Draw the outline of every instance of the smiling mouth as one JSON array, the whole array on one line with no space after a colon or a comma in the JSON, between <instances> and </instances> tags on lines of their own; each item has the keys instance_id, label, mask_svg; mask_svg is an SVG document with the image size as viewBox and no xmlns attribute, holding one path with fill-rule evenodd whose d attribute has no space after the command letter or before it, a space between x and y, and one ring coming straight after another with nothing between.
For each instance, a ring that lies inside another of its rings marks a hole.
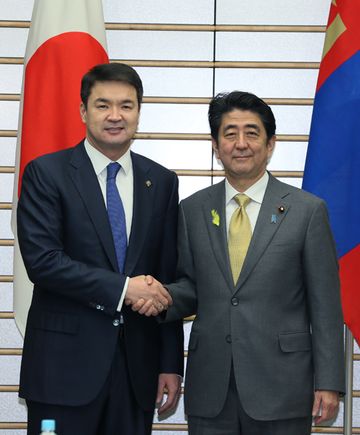
<instances>
[{"instance_id":1,"label":"smiling mouth","mask_svg":"<svg viewBox=\"0 0 360 435\"><path fill-rule=\"evenodd\" d=\"M116 133L121 131L125 128L123 127L122 127L118 126L120 127L111 127L105 128L105 131L112 133Z\"/></svg>"}]
</instances>

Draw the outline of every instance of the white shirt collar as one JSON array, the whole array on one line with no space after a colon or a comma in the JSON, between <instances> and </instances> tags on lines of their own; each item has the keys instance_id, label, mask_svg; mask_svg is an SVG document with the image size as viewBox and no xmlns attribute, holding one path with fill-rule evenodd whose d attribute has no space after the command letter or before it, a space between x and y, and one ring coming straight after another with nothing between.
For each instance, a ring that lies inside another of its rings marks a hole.
<instances>
[{"instance_id":1,"label":"white shirt collar","mask_svg":"<svg viewBox=\"0 0 360 435\"><path fill-rule=\"evenodd\" d=\"M268 182L269 179L269 175L267 171L265 171L264 175L256 182L245 191L244 192L251 200L261 204L263 200ZM225 183L226 205L232 200L235 195L239 193L228 181L229 180L225 179Z\"/></svg>"},{"instance_id":2,"label":"white shirt collar","mask_svg":"<svg viewBox=\"0 0 360 435\"><path fill-rule=\"evenodd\" d=\"M112 162L112 161L89 143L89 141L85 138L84 145L87 153L93 165L96 175L99 176L107 168L108 164ZM126 176L130 171L132 166L132 162L131 158L130 147L117 161L121 166L122 170L124 171Z\"/></svg>"}]
</instances>

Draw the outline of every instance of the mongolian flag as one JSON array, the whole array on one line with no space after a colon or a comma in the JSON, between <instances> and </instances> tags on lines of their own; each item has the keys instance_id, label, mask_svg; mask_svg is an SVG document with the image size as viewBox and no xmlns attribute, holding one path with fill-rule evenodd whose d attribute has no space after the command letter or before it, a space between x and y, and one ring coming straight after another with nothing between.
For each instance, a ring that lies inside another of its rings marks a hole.
<instances>
[{"instance_id":1,"label":"mongolian flag","mask_svg":"<svg viewBox=\"0 0 360 435\"><path fill-rule=\"evenodd\" d=\"M338 252L340 271L342 302L345 322L353 334L358 343L360 343L360 51L360 0L332 0L323 55L317 86L303 184L303 188L323 198L327 203Z\"/></svg>"},{"instance_id":2,"label":"mongolian flag","mask_svg":"<svg viewBox=\"0 0 360 435\"><path fill-rule=\"evenodd\" d=\"M43 154L56 151L75 145L85 136L85 128L79 115L80 97L80 84L82 76L94 65L108 62L103 12L101 0L35 0L24 62L24 70L17 145L12 224L15 237L14 264L14 306L15 318L20 331L24 332L32 294L32 286L25 271L16 237L16 207L21 185L21 180L24 168L29 161Z\"/></svg>"}]
</instances>

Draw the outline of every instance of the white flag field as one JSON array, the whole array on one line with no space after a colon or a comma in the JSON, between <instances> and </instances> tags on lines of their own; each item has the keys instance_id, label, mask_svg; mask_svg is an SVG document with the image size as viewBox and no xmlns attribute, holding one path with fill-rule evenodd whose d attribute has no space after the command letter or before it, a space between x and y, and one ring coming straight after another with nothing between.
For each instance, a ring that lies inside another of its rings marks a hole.
<instances>
[{"instance_id":1,"label":"white flag field","mask_svg":"<svg viewBox=\"0 0 360 435\"><path fill-rule=\"evenodd\" d=\"M16 220L16 211L22 176L24 168L28 162L41 155L70 147L78 143L85 136L85 128L79 115L80 97L80 84L82 76L94 65L108 62L107 48L102 4L101 0L35 0L24 61L24 69L17 141L15 177L13 199L12 226L15 240L14 247L14 310L16 323L21 333L24 334L27 316L32 296L32 284L29 280L22 260L17 239Z\"/></svg>"}]
</instances>

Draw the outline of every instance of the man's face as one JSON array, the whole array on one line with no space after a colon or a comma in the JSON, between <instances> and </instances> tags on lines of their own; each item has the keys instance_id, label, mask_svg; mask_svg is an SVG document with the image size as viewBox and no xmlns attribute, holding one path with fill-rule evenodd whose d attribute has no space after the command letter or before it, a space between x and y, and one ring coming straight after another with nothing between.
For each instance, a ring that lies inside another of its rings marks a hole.
<instances>
[{"instance_id":1,"label":"man's face","mask_svg":"<svg viewBox=\"0 0 360 435\"><path fill-rule=\"evenodd\" d=\"M227 178L234 187L240 183L244 189L249 187L257 181L264 173L266 169L267 163L271 156L275 145L275 135L268 142L265 128L259 116L251 111L236 109L223 115L219 131L217 142L213 140L213 147L216 156L223 164Z\"/></svg>"},{"instance_id":2,"label":"man's face","mask_svg":"<svg viewBox=\"0 0 360 435\"><path fill-rule=\"evenodd\" d=\"M107 82L96 82L92 88L88 100L87 107L82 103L80 107L80 112L82 120L86 125L87 133L87 137L90 143L101 152L114 160L119 158L126 152L130 145L137 128L140 114L137 99L136 89L127 83L112 81Z\"/></svg>"}]
</instances>

